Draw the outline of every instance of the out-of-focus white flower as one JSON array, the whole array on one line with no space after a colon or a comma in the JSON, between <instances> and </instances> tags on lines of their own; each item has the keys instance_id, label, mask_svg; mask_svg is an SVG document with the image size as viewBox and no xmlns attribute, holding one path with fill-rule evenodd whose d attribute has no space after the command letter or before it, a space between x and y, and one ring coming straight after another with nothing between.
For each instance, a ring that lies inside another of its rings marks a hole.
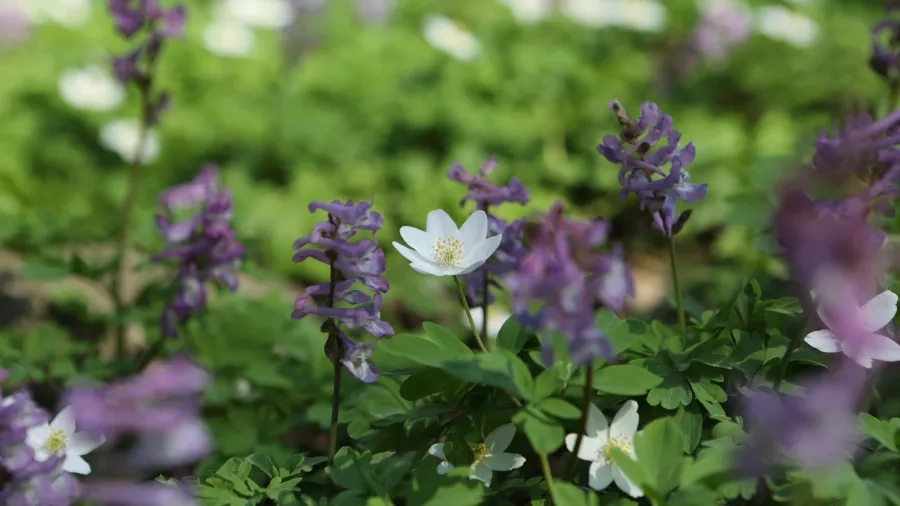
<instances>
[{"instance_id":1,"label":"out-of-focus white flower","mask_svg":"<svg viewBox=\"0 0 900 506\"><path fill-rule=\"evenodd\" d=\"M90 20L92 7L92 0L32 0L39 4L41 17L46 20L71 29L75 29L83 27Z\"/></svg>"},{"instance_id":2,"label":"out-of-focus white flower","mask_svg":"<svg viewBox=\"0 0 900 506\"><path fill-rule=\"evenodd\" d=\"M725 59L732 48L746 41L750 35L752 19L752 15L748 6L739 0L698 0L698 6L702 15L702 19L694 31L693 44L695 50L705 59L711 62L719 62Z\"/></svg>"},{"instance_id":3,"label":"out-of-focus white flower","mask_svg":"<svg viewBox=\"0 0 900 506\"><path fill-rule=\"evenodd\" d=\"M548 17L552 12L554 5L554 0L497 0L502 4L508 7L517 21L522 24L530 24L538 22Z\"/></svg>"},{"instance_id":4,"label":"out-of-focus white flower","mask_svg":"<svg viewBox=\"0 0 900 506\"><path fill-rule=\"evenodd\" d=\"M503 325L511 316L509 312L498 305L488 306L487 337L491 339L496 338ZM481 306L472 306L471 312L475 327L480 334L483 324L483 310ZM468 318L464 312L461 315L461 321L468 327L469 325Z\"/></svg>"},{"instance_id":5,"label":"out-of-focus white flower","mask_svg":"<svg viewBox=\"0 0 900 506\"><path fill-rule=\"evenodd\" d=\"M819 32L818 26L812 19L801 13L779 6L764 6L757 11L756 28L758 32L770 38L786 42L799 47L809 47L816 39Z\"/></svg>"},{"instance_id":6,"label":"out-of-focus white flower","mask_svg":"<svg viewBox=\"0 0 900 506\"><path fill-rule=\"evenodd\" d=\"M100 133L101 144L108 149L116 153L124 160L129 163L133 163L140 142L141 126L136 120L116 120L103 127ZM144 163L149 163L156 159L160 150L160 142L153 130L146 132L141 152L140 161Z\"/></svg>"},{"instance_id":7,"label":"out-of-focus white flower","mask_svg":"<svg viewBox=\"0 0 900 506\"><path fill-rule=\"evenodd\" d=\"M205 29L203 33L203 43L207 50L216 55L235 58L248 57L255 47L255 36L251 28L235 20L227 18L220 18L211 22Z\"/></svg>"},{"instance_id":8,"label":"out-of-focus white flower","mask_svg":"<svg viewBox=\"0 0 900 506\"><path fill-rule=\"evenodd\" d=\"M561 7L561 12L567 17L574 22L592 28L602 28L612 26L618 26L621 22L621 15L619 2L615 0L563 0Z\"/></svg>"},{"instance_id":9,"label":"out-of-focus white flower","mask_svg":"<svg viewBox=\"0 0 900 506\"><path fill-rule=\"evenodd\" d=\"M620 25L624 28L640 31L653 32L659 32L664 28L667 16L667 12L664 6L658 2L647 0L622 0L620 10Z\"/></svg>"},{"instance_id":10,"label":"out-of-focus white flower","mask_svg":"<svg viewBox=\"0 0 900 506\"><path fill-rule=\"evenodd\" d=\"M445 16L435 15L426 18L423 24L423 34L425 39L431 46L448 54L459 60L469 61L477 57L481 50L481 44L473 34L465 30Z\"/></svg>"},{"instance_id":11,"label":"out-of-focus white flower","mask_svg":"<svg viewBox=\"0 0 900 506\"><path fill-rule=\"evenodd\" d=\"M296 14L291 4L285 0L225 0L221 7L221 14L245 25L259 28L274 29L284 28L292 23Z\"/></svg>"},{"instance_id":12,"label":"out-of-focus white flower","mask_svg":"<svg viewBox=\"0 0 900 506\"><path fill-rule=\"evenodd\" d=\"M93 111L108 111L114 109L121 104L125 97L125 91L122 85L105 69L97 65L92 65L84 68L67 70L61 75L58 86L61 97L69 105L75 108Z\"/></svg>"}]
</instances>

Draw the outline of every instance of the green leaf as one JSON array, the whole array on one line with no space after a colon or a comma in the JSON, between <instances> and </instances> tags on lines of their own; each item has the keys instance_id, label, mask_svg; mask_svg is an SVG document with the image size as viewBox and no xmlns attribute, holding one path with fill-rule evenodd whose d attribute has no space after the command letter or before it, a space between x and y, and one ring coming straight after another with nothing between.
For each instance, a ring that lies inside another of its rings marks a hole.
<instances>
[{"instance_id":1,"label":"green leaf","mask_svg":"<svg viewBox=\"0 0 900 506\"><path fill-rule=\"evenodd\" d=\"M460 387L462 383L442 370L438 369L430 369L418 372L411 375L404 380L400 388L400 396L409 401L416 401L437 393L454 391Z\"/></svg>"},{"instance_id":2,"label":"green leaf","mask_svg":"<svg viewBox=\"0 0 900 506\"><path fill-rule=\"evenodd\" d=\"M699 453L695 460L685 467L680 480L682 486L696 483L709 477L725 473L730 473L734 460L733 448L706 448Z\"/></svg>"},{"instance_id":3,"label":"green leaf","mask_svg":"<svg viewBox=\"0 0 900 506\"><path fill-rule=\"evenodd\" d=\"M425 367L439 368L441 363L448 358L471 356L472 352L453 336L454 341L463 347L465 351L449 341L445 342L428 335L398 334L387 340L381 342L376 346L373 361L382 371L410 371L414 372Z\"/></svg>"},{"instance_id":4,"label":"green leaf","mask_svg":"<svg viewBox=\"0 0 900 506\"><path fill-rule=\"evenodd\" d=\"M570 483L560 480L554 479L552 493L554 505L562 506L596 506L598 502L597 495L592 492L586 492L580 488Z\"/></svg>"},{"instance_id":5,"label":"green leaf","mask_svg":"<svg viewBox=\"0 0 900 506\"><path fill-rule=\"evenodd\" d=\"M451 356L465 356L473 354L468 346L447 329L431 322L424 322L423 328L427 335L433 339L438 344Z\"/></svg>"},{"instance_id":6,"label":"green leaf","mask_svg":"<svg viewBox=\"0 0 900 506\"><path fill-rule=\"evenodd\" d=\"M628 396L644 395L651 389L661 384L664 379L636 365L625 364L621 365L607 365L594 373L593 386L602 394L608 394Z\"/></svg>"},{"instance_id":7,"label":"green leaf","mask_svg":"<svg viewBox=\"0 0 900 506\"><path fill-rule=\"evenodd\" d=\"M529 331L519 323L514 315L505 321L498 332L496 340L498 346L514 354L518 354L524 346L530 335Z\"/></svg>"},{"instance_id":8,"label":"green leaf","mask_svg":"<svg viewBox=\"0 0 900 506\"><path fill-rule=\"evenodd\" d=\"M555 398L548 398L541 401L536 404L539 409L558 418L569 419L579 419L581 415L581 410L573 404L561 399Z\"/></svg>"},{"instance_id":9,"label":"green leaf","mask_svg":"<svg viewBox=\"0 0 900 506\"><path fill-rule=\"evenodd\" d=\"M535 378L534 385L531 396L531 399L536 402L551 396L559 392L565 384L564 373L564 364L558 363L552 367L543 371Z\"/></svg>"},{"instance_id":10,"label":"green leaf","mask_svg":"<svg viewBox=\"0 0 900 506\"><path fill-rule=\"evenodd\" d=\"M330 470L331 477L335 484L349 491L356 491L361 492L366 490L366 486L361 467L358 463L361 454L350 448L343 446L335 455L334 463Z\"/></svg>"},{"instance_id":11,"label":"green leaf","mask_svg":"<svg viewBox=\"0 0 900 506\"><path fill-rule=\"evenodd\" d=\"M513 421L522 428L535 452L547 454L554 452L562 446L565 435L564 429L558 421L533 405L526 405L513 416Z\"/></svg>"},{"instance_id":12,"label":"green leaf","mask_svg":"<svg viewBox=\"0 0 900 506\"><path fill-rule=\"evenodd\" d=\"M685 445L683 450L687 453L692 453L699 444L702 436L703 420L703 416L700 412L699 406L694 402L689 405L679 407L678 411L672 418L673 422L678 426L682 433Z\"/></svg>"},{"instance_id":13,"label":"green leaf","mask_svg":"<svg viewBox=\"0 0 900 506\"><path fill-rule=\"evenodd\" d=\"M660 353L652 359L645 361L646 369L663 378L662 382L647 393L647 403L653 406L657 405L669 410L674 410L681 406L688 406L693 399L693 395L690 384L685 378L682 373L674 369L671 361L666 354Z\"/></svg>"},{"instance_id":14,"label":"green leaf","mask_svg":"<svg viewBox=\"0 0 900 506\"><path fill-rule=\"evenodd\" d=\"M407 506L443 506L451 504L455 506L476 506L482 503L485 487L480 482L463 477L448 475L442 476L437 474L435 465L420 465L413 477L407 502Z\"/></svg>"},{"instance_id":15,"label":"green leaf","mask_svg":"<svg viewBox=\"0 0 900 506\"><path fill-rule=\"evenodd\" d=\"M879 442L885 447L893 451L898 451L896 440L896 436L899 424L891 423L896 420L900 423L900 419L895 419L889 422L881 420L867 413L859 413L859 426L862 431Z\"/></svg>"},{"instance_id":16,"label":"green leaf","mask_svg":"<svg viewBox=\"0 0 900 506\"><path fill-rule=\"evenodd\" d=\"M529 399L533 388L533 380L526 364L513 354L505 350L496 350L491 352L472 355L464 359L457 359L447 360L441 363L442 369L453 376L470 383L487 385L503 389L512 396Z\"/></svg>"},{"instance_id":17,"label":"green leaf","mask_svg":"<svg viewBox=\"0 0 900 506\"><path fill-rule=\"evenodd\" d=\"M255 364L244 371L244 376L252 383L259 386L286 389L293 387L292 381L280 373L277 368L269 364Z\"/></svg>"},{"instance_id":18,"label":"green leaf","mask_svg":"<svg viewBox=\"0 0 900 506\"><path fill-rule=\"evenodd\" d=\"M610 456L615 464L619 467L622 472L648 496L653 492L648 489L650 483L643 467L636 460L623 452L618 447L612 447L610 450Z\"/></svg>"},{"instance_id":19,"label":"green leaf","mask_svg":"<svg viewBox=\"0 0 900 506\"><path fill-rule=\"evenodd\" d=\"M691 382L691 387L697 399L709 413L711 417L718 419L726 417L725 412L720 403L727 400L727 394L717 385L708 381L703 381L699 382Z\"/></svg>"},{"instance_id":20,"label":"green leaf","mask_svg":"<svg viewBox=\"0 0 900 506\"><path fill-rule=\"evenodd\" d=\"M64 262L45 262L34 260L30 260L24 262L20 275L23 280L30 281L57 281L63 279L70 274L68 267Z\"/></svg>"},{"instance_id":21,"label":"green leaf","mask_svg":"<svg viewBox=\"0 0 900 506\"><path fill-rule=\"evenodd\" d=\"M638 463L644 471L647 481L655 491L664 496L678 487L685 462L683 449L684 445L681 432L675 422L668 418L662 418L653 421L644 428L641 434L635 435L635 450Z\"/></svg>"}]
</instances>

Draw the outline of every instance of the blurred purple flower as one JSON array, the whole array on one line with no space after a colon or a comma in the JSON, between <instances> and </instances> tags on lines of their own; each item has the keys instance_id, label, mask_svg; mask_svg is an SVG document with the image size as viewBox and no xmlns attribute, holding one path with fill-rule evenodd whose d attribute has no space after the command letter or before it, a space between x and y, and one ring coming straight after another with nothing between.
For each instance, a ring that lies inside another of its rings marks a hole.
<instances>
[{"instance_id":1,"label":"blurred purple flower","mask_svg":"<svg viewBox=\"0 0 900 506\"><path fill-rule=\"evenodd\" d=\"M179 185L163 193L159 200L163 212L156 217L156 226L169 243L163 250L152 257L152 261L173 260L179 261L178 290L173 300L164 312L162 326L164 334L176 338L178 324L205 309L206 300L205 281L215 280L234 292L238 287L237 271L246 249L239 243L230 225L233 209L230 193L220 185L217 167L208 164L190 183ZM176 223L175 214L188 208L200 209L186 219Z\"/></svg>"},{"instance_id":2,"label":"blurred purple flower","mask_svg":"<svg viewBox=\"0 0 900 506\"><path fill-rule=\"evenodd\" d=\"M23 390L2 398L0 402L0 468L3 478L0 488L0 504L8 506L69 506L80 496L80 485L74 477L60 469L65 455L53 455L39 462L33 449L26 441L28 431L48 422L49 418L48 414L34 403L27 391Z\"/></svg>"},{"instance_id":3,"label":"blurred purple flower","mask_svg":"<svg viewBox=\"0 0 900 506\"><path fill-rule=\"evenodd\" d=\"M372 210L373 202L362 201L357 204L350 200L345 203L336 200L329 203L315 201L309 205L309 211L323 210L328 213L328 219L314 227L311 234L295 240L293 261L297 263L310 259L329 265L331 269L331 279L327 282L308 287L295 301L294 319L299 319L311 315L327 318L322 330L329 334L329 341L342 350L340 360L350 373L362 381L371 382L377 379L377 371L366 361L371 352L371 344L356 344L339 330L338 324L342 323L350 329L361 328L376 338L393 336L394 331L390 324L381 320L382 296L389 290L389 282L384 278L385 264L384 253L377 245L374 235L382 226L383 220L380 214ZM373 233L373 238L350 241L360 230ZM355 288L357 282L372 292L372 295ZM338 307L337 302L344 302L350 306ZM323 303L316 303L316 297Z\"/></svg>"},{"instance_id":4,"label":"blurred purple flower","mask_svg":"<svg viewBox=\"0 0 900 506\"><path fill-rule=\"evenodd\" d=\"M732 48L741 44L748 40L751 32L752 17L745 7L735 0L712 0L706 2L706 6L702 11L702 16L700 22L694 31L692 45L694 50L705 60L715 63L720 62L725 59Z\"/></svg>"},{"instance_id":5,"label":"blurred purple flower","mask_svg":"<svg viewBox=\"0 0 900 506\"><path fill-rule=\"evenodd\" d=\"M608 135L597 148L598 152L610 162L621 165L618 176L622 197L626 198L629 193L635 193L640 200L641 209L647 209L653 217L655 228L659 229L668 237L678 233L689 217L689 212L675 218L676 199L688 203L698 202L706 196L707 184L691 184L685 167L693 161L695 152L692 142L683 147L679 146L681 134L673 129L672 118L666 114L655 104L649 102L642 104L639 119L632 121L618 102L614 100L609 103L609 107L616 115L621 127L619 137ZM651 152L665 138L666 144ZM661 168L669 164L668 174Z\"/></svg>"},{"instance_id":6,"label":"blurred purple flower","mask_svg":"<svg viewBox=\"0 0 900 506\"><path fill-rule=\"evenodd\" d=\"M815 469L827 467L851 456L860 440L857 417L857 410L860 394L865 385L865 375L862 369L848 362L834 372L801 383L804 394L800 396L779 395L771 392L756 391L744 399L743 410L750 438L739 453L739 469L745 474L755 476L762 474L771 466L779 462L789 461L806 468Z\"/></svg>"},{"instance_id":7,"label":"blurred purple flower","mask_svg":"<svg viewBox=\"0 0 900 506\"><path fill-rule=\"evenodd\" d=\"M524 227L528 223L525 219L508 222L497 217L490 212L490 207L508 203L514 203L525 205L530 201L530 193L517 177L512 177L506 186L497 186L488 179L496 166L496 160L492 157L486 160L476 174L470 174L458 162L452 165L447 174L448 179L467 185L468 193L460 201L461 208L469 201L474 201L476 209L485 211L488 218L488 236L502 235L501 243L489 262L472 272L461 276L466 284L468 296L475 305L483 304L485 292L487 288L487 304L493 303L494 298L489 289L490 286L500 287L498 280L514 270L527 251L523 244ZM485 286L486 273L487 277L487 286Z\"/></svg>"},{"instance_id":8,"label":"blurred purple flower","mask_svg":"<svg viewBox=\"0 0 900 506\"><path fill-rule=\"evenodd\" d=\"M75 387L69 391L67 401L74 411L77 425L89 433L101 435L111 441L126 435L138 435L138 440L124 461L133 469L153 469L195 462L209 453L212 439L199 417L200 396L208 382L208 375L202 368L187 358L177 357L164 362L153 364L139 375L98 387Z\"/></svg>"},{"instance_id":9,"label":"blurred purple flower","mask_svg":"<svg viewBox=\"0 0 900 506\"><path fill-rule=\"evenodd\" d=\"M156 94L153 89L153 72L161 47L166 39L182 36L186 19L186 10L184 6L177 6L170 9L163 9L157 0L108 0L107 5L118 32L129 40L142 30L146 29L148 35L134 49L113 59L112 66L116 76L124 84L131 82L136 85L142 96L142 122L145 128L157 124L160 116L169 106L170 97L164 90Z\"/></svg>"},{"instance_id":10,"label":"blurred purple flower","mask_svg":"<svg viewBox=\"0 0 900 506\"><path fill-rule=\"evenodd\" d=\"M24 40L30 32L30 24L28 20L20 9L14 5L6 5L0 0L0 46L15 44Z\"/></svg>"},{"instance_id":11,"label":"blurred purple flower","mask_svg":"<svg viewBox=\"0 0 900 506\"><path fill-rule=\"evenodd\" d=\"M395 0L357 0L356 5L357 12L361 19L367 23L376 25L383 24L388 20L395 6Z\"/></svg>"},{"instance_id":12,"label":"blurred purple flower","mask_svg":"<svg viewBox=\"0 0 900 506\"><path fill-rule=\"evenodd\" d=\"M606 225L603 221L585 222L564 218L562 205L556 202L538 225L530 250L521 261L517 270L507 277L507 286L513 300L513 309L520 321L543 332L559 332L567 338L571 362L581 365L586 364L599 357L609 358L613 351L608 339L595 327L595 305L602 303L618 311L624 301L633 291L631 276L624 264L618 249L608 254L599 254L594 250L606 241ZM552 362L552 351L549 340L545 340L543 357L546 363ZM542 305L537 314L530 313L531 305L536 302Z\"/></svg>"},{"instance_id":13,"label":"blurred purple flower","mask_svg":"<svg viewBox=\"0 0 900 506\"><path fill-rule=\"evenodd\" d=\"M89 486L85 494L85 499L95 501L108 506L197 506L201 504L187 488L177 485L158 483L107 482Z\"/></svg>"}]
</instances>

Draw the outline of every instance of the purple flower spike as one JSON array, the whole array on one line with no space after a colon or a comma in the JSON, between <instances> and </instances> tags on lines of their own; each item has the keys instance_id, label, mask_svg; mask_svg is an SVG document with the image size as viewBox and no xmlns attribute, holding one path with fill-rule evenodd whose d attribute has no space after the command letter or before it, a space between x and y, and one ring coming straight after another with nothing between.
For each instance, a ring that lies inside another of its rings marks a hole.
<instances>
[{"instance_id":1,"label":"purple flower spike","mask_svg":"<svg viewBox=\"0 0 900 506\"><path fill-rule=\"evenodd\" d=\"M501 287L497 281L516 269L518 263L527 252L523 244L523 234L526 220L519 220L509 223L491 214L489 210L491 206L496 206L506 203L516 203L525 206L530 200L530 193L517 177L512 177L506 186L498 186L491 182L489 177L498 163L491 157L484 161L477 173L473 175L467 171L458 162L452 165L447 174L448 179L467 185L469 193L460 200L461 208L469 201L474 202L477 210L484 210L488 218L488 236L502 235L501 243L490 261L471 273L462 275L467 288L467 294L474 304L481 305L484 301L485 290L487 290L487 303L492 303L494 299L489 289L490 286ZM488 286L484 285L487 276Z\"/></svg>"},{"instance_id":2,"label":"purple flower spike","mask_svg":"<svg viewBox=\"0 0 900 506\"><path fill-rule=\"evenodd\" d=\"M621 128L619 136L605 136L596 150L609 161L621 166L618 176L619 183L622 187L621 194L624 199L630 193L634 193L640 200L641 209L646 209L651 213L655 227L669 237L678 233L690 216L689 211L675 217L675 205L677 200L687 203L699 203L706 195L708 185L691 183L685 167L691 163L695 156L695 148L690 142L682 148L679 144L681 134L673 129L673 119L652 103L642 103L639 119L631 120L621 105L614 100L608 105L619 121ZM668 172L662 168L669 165Z\"/></svg>"},{"instance_id":3,"label":"purple flower spike","mask_svg":"<svg viewBox=\"0 0 900 506\"><path fill-rule=\"evenodd\" d=\"M213 280L233 291L237 289L237 271L246 249L239 244L230 224L233 213L233 205L229 192L220 186L217 167L208 164L190 183L177 186L163 193L159 200L163 212L155 218L157 227L168 243L164 250L151 257L153 261L177 260L179 264L176 295L164 312L162 319L163 334L177 338L177 325L204 310L206 303L205 282ZM200 208L195 214L180 222L173 220L176 212L191 208Z\"/></svg>"},{"instance_id":4,"label":"purple flower spike","mask_svg":"<svg viewBox=\"0 0 900 506\"><path fill-rule=\"evenodd\" d=\"M608 339L597 329L594 321L596 304L604 304L619 311L625 299L633 293L633 282L617 248L610 254L604 255L595 252L595 248L606 241L605 224L576 221L564 217L562 204L556 203L537 227L530 251L524 256L516 271L507 277L507 287L513 299L514 310L520 321L545 333L558 332L567 337L571 362L581 365L588 364L598 357L610 358L613 351ZM546 339L543 356L546 362L552 361L552 351ZM537 314L530 313L530 306L536 302L543 305Z\"/></svg>"},{"instance_id":5,"label":"purple flower spike","mask_svg":"<svg viewBox=\"0 0 900 506\"><path fill-rule=\"evenodd\" d=\"M857 417L857 407L860 393L865 386L865 377L862 369L848 362L835 372L803 383L804 395L794 397L757 391L745 399L744 410L751 438L739 454L739 468L748 475L759 475L776 462L788 460L807 468L814 469L823 468L850 457L860 439Z\"/></svg>"},{"instance_id":6,"label":"purple flower spike","mask_svg":"<svg viewBox=\"0 0 900 506\"><path fill-rule=\"evenodd\" d=\"M108 482L93 485L87 488L84 498L109 506L197 506L201 504L188 489L182 486L159 483L140 484L127 482Z\"/></svg>"},{"instance_id":7,"label":"purple flower spike","mask_svg":"<svg viewBox=\"0 0 900 506\"><path fill-rule=\"evenodd\" d=\"M314 202L308 205L311 213L320 210L328 212L328 220L315 226L310 235L299 238L294 244L293 261L298 263L308 260L314 260L330 266L333 273L332 280L308 287L296 299L292 318L299 319L311 315L322 317L332 324L331 328L322 326L329 334L329 340L336 339L342 350L342 356L338 358L354 377L369 384L378 378L377 369L367 361L373 349L371 343L356 343L339 330L338 323L352 329L361 328L376 338L389 337L395 333L392 325L380 319L383 296L389 289L389 283L384 277L385 265L384 254L373 238L351 241L360 231L377 232L383 223L383 217L372 209L373 201L355 203L351 200L344 203L336 200L331 202ZM359 285L365 287L372 295L358 289Z\"/></svg>"},{"instance_id":8,"label":"purple flower spike","mask_svg":"<svg viewBox=\"0 0 900 506\"><path fill-rule=\"evenodd\" d=\"M208 381L207 373L189 359L178 357L150 367L139 376L122 380L99 387L77 387L69 391L67 401L73 410L77 425L90 433L114 440L124 435L138 435L138 441L123 460L135 469L152 469L195 462L207 454L211 446L211 437L199 417L200 396Z\"/></svg>"}]
</instances>

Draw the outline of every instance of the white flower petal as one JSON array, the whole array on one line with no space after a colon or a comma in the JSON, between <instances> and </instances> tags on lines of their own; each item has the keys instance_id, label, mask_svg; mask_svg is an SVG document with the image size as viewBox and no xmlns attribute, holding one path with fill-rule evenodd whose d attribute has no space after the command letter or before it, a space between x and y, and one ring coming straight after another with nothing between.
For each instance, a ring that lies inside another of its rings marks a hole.
<instances>
[{"instance_id":1,"label":"white flower petal","mask_svg":"<svg viewBox=\"0 0 900 506\"><path fill-rule=\"evenodd\" d=\"M62 470L71 473L86 475L90 474L91 470L90 465L80 456L69 454L67 454L62 466Z\"/></svg>"},{"instance_id":2,"label":"white flower petal","mask_svg":"<svg viewBox=\"0 0 900 506\"><path fill-rule=\"evenodd\" d=\"M484 461L485 466L494 471L509 471L520 468L525 463L526 459L521 455L502 452L489 455Z\"/></svg>"},{"instance_id":3,"label":"white flower petal","mask_svg":"<svg viewBox=\"0 0 900 506\"><path fill-rule=\"evenodd\" d=\"M639 417L637 412L638 406L636 401L629 400L621 407L615 416L610 427L610 433L612 437L621 436L633 436L637 430L639 421Z\"/></svg>"},{"instance_id":4,"label":"white flower petal","mask_svg":"<svg viewBox=\"0 0 900 506\"><path fill-rule=\"evenodd\" d=\"M820 351L827 353L835 353L841 350L841 345L835 334L831 330L825 329L812 332L807 335L804 340L808 344L812 347Z\"/></svg>"},{"instance_id":5,"label":"white flower petal","mask_svg":"<svg viewBox=\"0 0 900 506\"><path fill-rule=\"evenodd\" d=\"M492 256L499 246L502 240L502 233L497 235L486 239L485 240L482 246L482 251L479 255L483 255L483 260L487 260Z\"/></svg>"},{"instance_id":6,"label":"white flower petal","mask_svg":"<svg viewBox=\"0 0 900 506\"><path fill-rule=\"evenodd\" d=\"M870 300L860 308L860 318L867 332L875 332L885 327L893 319L897 312L898 296L894 293L890 291L885 291Z\"/></svg>"},{"instance_id":7,"label":"white flower petal","mask_svg":"<svg viewBox=\"0 0 900 506\"><path fill-rule=\"evenodd\" d=\"M873 360L892 362L900 361L900 345L889 337L873 333L852 357L853 353L845 349L845 353L856 361L860 365L866 368L871 368Z\"/></svg>"},{"instance_id":8,"label":"white flower petal","mask_svg":"<svg viewBox=\"0 0 900 506\"><path fill-rule=\"evenodd\" d=\"M503 452L508 448L511 443L516 431L515 425L511 423L502 425L493 430L485 439L485 442L491 454Z\"/></svg>"},{"instance_id":9,"label":"white flower petal","mask_svg":"<svg viewBox=\"0 0 900 506\"><path fill-rule=\"evenodd\" d=\"M453 465L446 461L443 461L438 464L437 468L437 472L439 475L443 475L450 471L452 468L453 470Z\"/></svg>"},{"instance_id":10,"label":"white flower petal","mask_svg":"<svg viewBox=\"0 0 900 506\"><path fill-rule=\"evenodd\" d=\"M434 443L429 449L427 453L438 458L442 460L447 460L444 451L444 443Z\"/></svg>"},{"instance_id":11,"label":"white flower petal","mask_svg":"<svg viewBox=\"0 0 900 506\"><path fill-rule=\"evenodd\" d=\"M605 430L596 437L583 436L581 445L578 454L578 458L587 461L597 461L601 451L605 446L608 440L608 434ZM577 434L572 433L567 435L565 439L565 445L569 452L573 452L577 439Z\"/></svg>"},{"instance_id":12,"label":"white flower petal","mask_svg":"<svg viewBox=\"0 0 900 506\"><path fill-rule=\"evenodd\" d=\"M73 411L71 407L66 407L56 416L50 424L50 428L56 430L62 430L68 438L70 436L75 433L75 420Z\"/></svg>"},{"instance_id":13,"label":"white flower petal","mask_svg":"<svg viewBox=\"0 0 900 506\"><path fill-rule=\"evenodd\" d=\"M408 260L413 263L425 264L429 264L430 261L417 252L407 247L402 245L397 242L392 242L392 244L398 251L402 255Z\"/></svg>"},{"instance_id":14,"label":"white flower petal","mask_svg":"<svg viewBox=\"0 0 900 506\"><path fill-rule=\"evenodd\" d=\"M440 276L451 275L441 267L436 264L428 262L427 263L417 262L410 263L410 267L421 274L430 275Z\"/></svg>"},{"instance_id":15,"label":"white flower petal","mask_svg":"<svg viewBox=\"0 0 900 506\"><path fill-rule=\"evenodd\" d=\"M482 463L475 464L472 468L472 473L470 476L471 479L476 479L483 482L488 488L491 484L492 478L492 471Z\"/></svg>"},{"instance_id":16,"label":"white flower petal","mask_svg":"<svg viewBox=\"0 0 900 506\"><path fill-rule=\"evenodd\" d=\"M477 244L485 240L488 232L488 223L486 213L481 210L475 210L459 229L459 235L464 247L463 254L464 257Z\"/></svg>"},{"instance_id":17,"label":"white flower petal","mask_svg":"<svg viewBox=\"0 0 900 506\"><path fill-rule=\"evenodd\" d=\"M444 210L438 209L428 213L426 221L426 232L435 237L457 236L458 232L458 228L450 216Z\"/></svg>"},{"instance_id":18,"label":"white flower petal","mask_svg":"<svg viewBox=\"0 0 900 506\"><path fill-rule=\"evenodd\" d=\"M612 466L604 462L598 461L591 464L589 470L589 487L594 490L600 491L605 489L613 482Z\"/></svg>"},{"instance_id":19,"label":"white flower petal","mask_svg":"<svg viewBox=\"0 0 900 506\"><path fill-rule=\"evenodd\" d=\"M429 259L433 259L433 248L436 238L426 232L416 228L408 226L402 226L399 231L400 235L407 244L424 258Z\"/></svg>"},{"instance_id":20,"label":"white flower petal","mask_svg":"<svg viewBox=\"0 0 900 506\"><path fill-rule=\"evenodd\" d=\"M630 496L634 498L642 497L645 494L630 480L629 480L618 466L612 466L612 476L618 488Z\"/></svg>"},{"instance_id":21,"label":"white flower petal","mask_svg":"<svg viewBox=\"0 0 900 506\"><path fill-rule=\"evenodd\" d=\"M81 456L91 452L100 446L105 442L105 439L101 437L93 437L84 433L75 433L68 439L66 447L66 453L70 455L76 455Z\"/></svg>"},{"instance_id":22,"label":"white flower petal","mask_svg":"<svg viewBox=\"0 0 900 506\"><path fill-rule=\"evenodd\" d=\"M45 423L27 430L26 437L26 442L33 448L41 448L44 444L49 436L51 430L49 424Z\"/></svg>"},{"instance_id":23,"label":"white flower petal","mask_svg":"<svg viewBox=\"0 0 900 506\"><path fill-rule=\"evenodd\" d=\"M608 437L608 423L606 418L597 406L591 403L589 410L588 418L586 426L586 435L593 438L601 437L606 438ZM605 438L603 442L605 445Z\"/></svg>"},{"instance_id":24,"label":"white flower petal","mask_svg":"<svg viewBox=\"0 0 900 506\"><path fill-rule=\"evenodd\" d=\"M253 52L255 45L255 35L252 29L238 21L224 18L210 23L203 31L203 43L205 48L212 53L221 56L233 58L242 58L248 56Z\"/></svg>"}]
</instances>

